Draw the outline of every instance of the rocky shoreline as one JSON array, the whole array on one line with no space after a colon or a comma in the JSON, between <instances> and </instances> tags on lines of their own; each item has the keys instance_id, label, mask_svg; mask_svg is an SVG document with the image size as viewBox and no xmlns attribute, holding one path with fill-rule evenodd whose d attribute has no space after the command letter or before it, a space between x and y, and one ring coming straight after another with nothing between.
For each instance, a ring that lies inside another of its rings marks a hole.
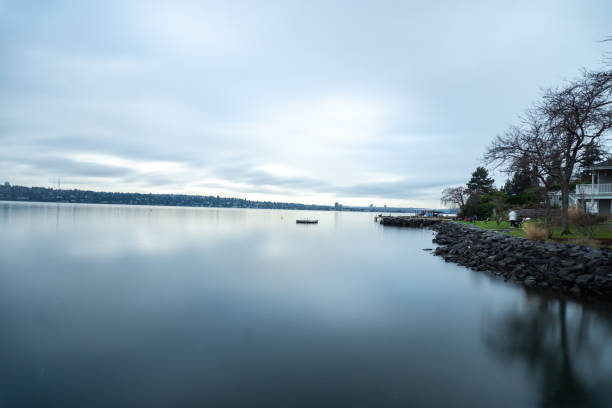
<instances>
[{"instance_id":1,"label":"rocky shoreline","mask_svg":"<svg viewBox=\"0 0 612 408\"><path fill-rule=\"evenodd\" d=\"M430 228L438 233L432 241L439 245L433 252L447 261L457 263L478 271L486 271L502 277L506 280L520 282L526 286L565 293L578 298L589 298L607 301L612 301L612 251L606 249L601 250L581 245L574 245L551 242L544 242L508 236L496 231L480 229L474 226L436 219L425 219L402 217L382 217L380 222L384 225L407 227Z\"/></svg>"}]
</instances>

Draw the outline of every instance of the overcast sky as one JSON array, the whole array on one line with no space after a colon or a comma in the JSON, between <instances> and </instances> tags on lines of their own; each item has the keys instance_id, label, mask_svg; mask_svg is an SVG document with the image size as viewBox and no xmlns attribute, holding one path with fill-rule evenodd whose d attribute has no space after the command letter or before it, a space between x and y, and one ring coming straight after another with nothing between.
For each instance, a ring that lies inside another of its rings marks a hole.
<instances>
[{"instance_id":1,"label":"overcast sky","mask_svg":"<svg viewBox=\"0 0 612 408\"><path fill-rule=\"evenodd\" d=\"M559 84L577 74L580 67L600 68L605 37L612 35L612 1L540 1L282 1L48 1L0 0L0 179L16 184L52 186L60 176L63 187L117 191L176 192L323 204L438 206L442 188L466 182L491 138L504 131L539 94L541 87Z\"/></svg>"}]
</instances>

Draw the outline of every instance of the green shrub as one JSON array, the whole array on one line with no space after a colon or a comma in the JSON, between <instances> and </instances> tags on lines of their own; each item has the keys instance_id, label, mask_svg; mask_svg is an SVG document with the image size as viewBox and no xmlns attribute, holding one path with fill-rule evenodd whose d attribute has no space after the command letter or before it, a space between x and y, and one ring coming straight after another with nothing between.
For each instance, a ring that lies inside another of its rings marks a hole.
<instances>
[{"instance_id":1,"label":"green shrub","mask_svg":"<svg viewBox=\"0 0 612 408\"><path fill-rule=\"evenodd\" d=\"M483 203L479 203L476 207L476 214L479 219L486 219L491 217L493 213L494 207L493 203L487 202L481 202Z\"/></svg>"}]
</instances>

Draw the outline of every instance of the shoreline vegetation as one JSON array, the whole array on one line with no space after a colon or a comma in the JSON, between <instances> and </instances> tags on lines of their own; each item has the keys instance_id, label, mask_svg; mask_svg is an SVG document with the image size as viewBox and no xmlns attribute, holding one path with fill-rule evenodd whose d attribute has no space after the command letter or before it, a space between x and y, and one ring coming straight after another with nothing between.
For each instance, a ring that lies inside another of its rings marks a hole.
<instances>
[{"instance_id":1,"label":"shoreline vegetation","mask_svg":"<svg viewBox=\"0 0 612 408\"><path fill-rule=\"evenodd\" d=\"M598 69L582 69L575 77L555 86L542 89L540 97L523 111L517 122L493 138L482 156L481 163L489 168L478 166L466 185L447 187L442 191L441 204L459 207L458 216L462 218L483 220L490 219L501 220L513 213L513 221L517 221L516 212L521 209L542 209L545 213L538 222L529 224L524 230L530 238L551 239L559 235L576 240L573 228L593 242L604 240L603 245L612 242L612 238L602 225L610 221L610 198L607 185L611 184L612 154L609 136L612 132L612 58L605 53L604 65ZM495 180L488 174L492 168L509 176L504 185L499 188L494 185ZM560 209L558 218L551 214ZM607 37L604 42L612 42L612 37Z\"/></svg>"},{"instance_id":2,"label":"shoreline vegetation","mask_svg":"<svg viewBox=\"0 0 612 408\"><path fill-rule=\"evenodd\" d=\"M580 244L600 248L612 248L612 221L604 223L593 225L593 229L587 233L581 231L580 227L573 226L570 234L562 234L562 229L560 225L553 226L551 237L544 236L541 240L546 241L552 241L570 244ZM529 229L533 227L538 227L539 220L535 220L531 222L527 222L521 227L512 227L509 221L502 221L498 223L494 221L477 221L473 222L467 221L455 221L462 224L471 225L483 229L497 231L506 235L515 237L533 239L529 233Z\"/></svg>"},{"instance_id":3,"label":"shoreline vegetation","mask_svg":"<svg viewBox=\"0 0 612 408\"><path fill-rule=\"evenodd\" d=\"M584 300L594 300L612 302L612 251L608 248L598 249L584 245L535 240L507 235L498 230L482 228L476 225L442 219L395 216L384 216L380 218L381 225L390 226L421 228L429 228L437 233L433 241L439 245L433 252L448 262L453 262L470 268L474 270L487 272L507 280L514 281L531 288L557 292Z\"/></svg>"},{"instance_id":4,"label":"shoreline vegetation","mask_svg":"<svg viewBox=\"0 0 612 408\"><path fill-rule=\"evenodd\" d=\"M432 209L405 207L383 207L371 206L363 207L342 205L338 203L334 205L324 205L263 201L256 201L229 197L177 194L155 194L107 192L72 189L58 189L42 187L10 186L12 185L0 185L0 201L37 202L96 204L113 204L192 207L235 208L270 209L303 210L336 211L372 212L405 213L433 212L444 213L453 213L447 209Z\"/></svg>"}]
</instances>

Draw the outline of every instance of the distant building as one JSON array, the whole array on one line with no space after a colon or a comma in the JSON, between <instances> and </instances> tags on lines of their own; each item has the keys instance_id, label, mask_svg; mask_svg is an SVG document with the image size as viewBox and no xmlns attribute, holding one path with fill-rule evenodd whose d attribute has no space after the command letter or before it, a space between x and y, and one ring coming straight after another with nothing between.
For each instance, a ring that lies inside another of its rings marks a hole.
<instances>
[{"instance_id":1,"label":"distant building","mask_svg":"<svg viewBox=\"0 0 612 408\"><path fill-rule=\"evenodd\" d=\"M370 212L373 212L374 211L373 204L370 204L369 207Z\"/></svg>"},{"instance_id":2,"label":"distant building","mask_svg":"<svg viewBox=\"0 0 612 408\"><path fill-rule=\"evenodd\" d=\"M337 211L341 211L343 208L343 206L337 202L335 202L334 207L335 210Z\"/></svg>"},{"instance_id":3,"label":"distant building","mask_svg":"<svg viewBox=\"0 0 612 408\"><path fill-rule=\"evenodd\" d=\"M610 159L584 169L591 172L591 184L577 184L574 198L570 193L570 203L572 198L579 205L585 204L588 210L592 212L609 215L612 214L612 159Z\"/></svg>"},{"instance_id":4,"label":"distant building","mask_svg":"<svg viewBox=\"0 0 612 408\"><path fill-rule=\"evenodd\" d=\"M588 212L608 215L612 214L612 158L584 169L591 172L591 183L581 184L577 184L574 191L569 191L568 200L570 206L584 206ZM562 207L562 198L561 191L553 191L549 192L550 202L553 207Z\"/></svg>"},{"instance_id":5,"label":"distant building","mask_svg":"<svg viewBox=\"0 0 612 408\"><path fill-rule=\"evenodd\" d=\"M4 184L5 187L10 187L10 184L7 180Z\"/></svg>"}]
</instances>

